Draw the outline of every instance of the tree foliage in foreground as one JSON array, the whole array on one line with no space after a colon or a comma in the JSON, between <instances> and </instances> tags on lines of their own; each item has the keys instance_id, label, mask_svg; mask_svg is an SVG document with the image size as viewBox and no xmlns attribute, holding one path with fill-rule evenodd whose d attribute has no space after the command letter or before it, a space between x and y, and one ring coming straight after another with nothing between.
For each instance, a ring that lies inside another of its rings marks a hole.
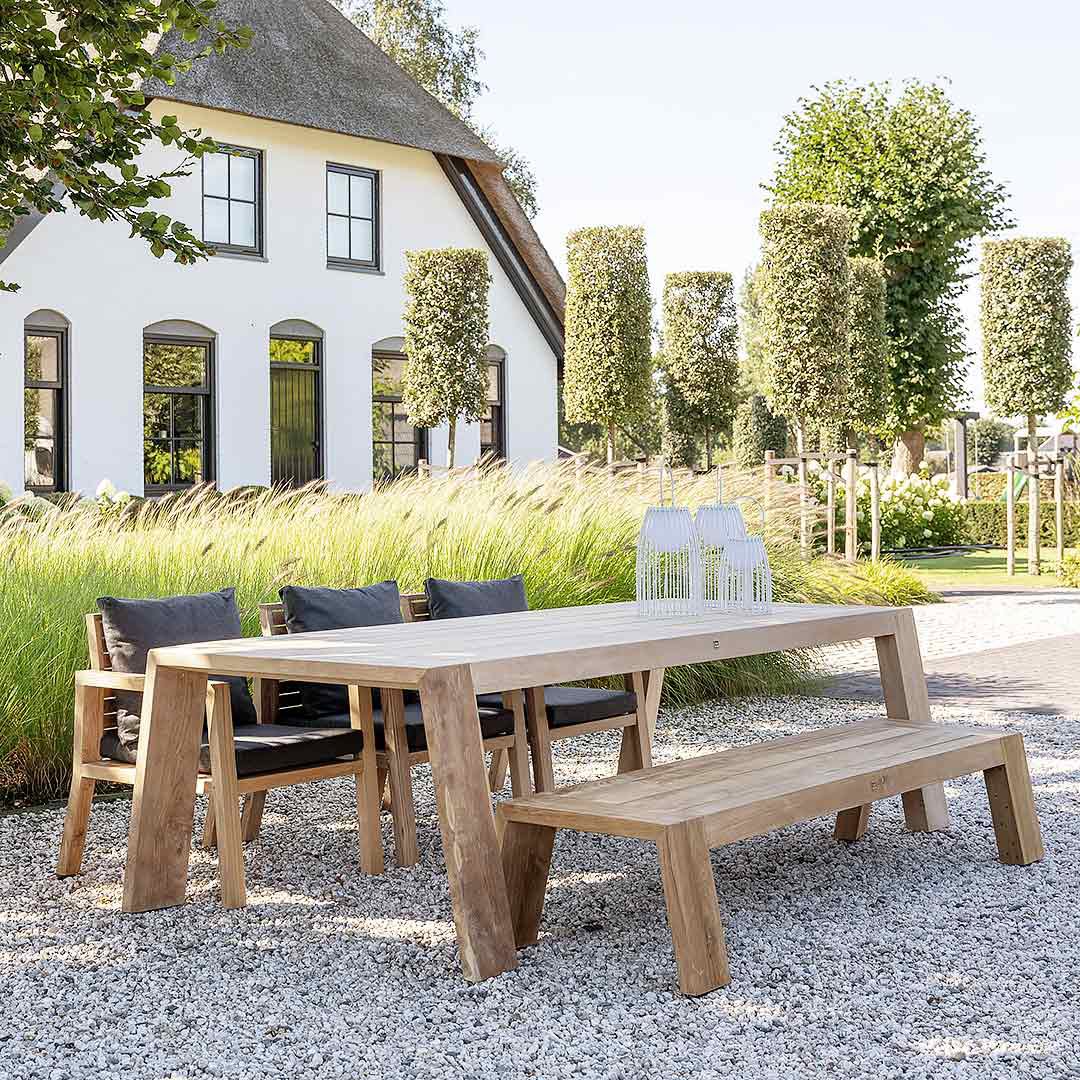
<instances>
[{"instance_id":1,"label":"tree foliage in foreground","mask_svg":"<svg viewBox=\"0 0 1080 1080\"><path fill-rule=\"evenodd\" d=\"M956 304L969 273L965 270L974 237L1009 226L1005 189L994 181L987 166L980 128L971 112L953 105L942 86L909 81L895 94L888 83L859 86L833 81L818 90L785 119L775 148L779 159L768 189L778 202L811 201L849 206L855 213L853 253L882 260L886 268L891 400L888 429L906 437L911 457L921 456L923 428L940 421L953 407L962 389L967 360L962 317ZM919 462L907 460L908 471Z\"/></svg>"},{"instance_id":2,"label":"tree foliage in foreground","mask_svg":"<svg viewBox=\"0 0 1080 1080\"><path fill-rule=\"evenodd\" d=\"M403 375L403 402L409 414L410 423L423 428L449 424L448 465L454 468L457 421L477 422L487 409L487 373L486 352L489 341L488 296L491 280L486 253L472 249L439 249L407 252L407 269L404 282L408 299L404 317L404 351L407 358Z\"/></svg>"},{"instance_id":3,"label":"tree foliage in foreground","mask_svg":"<svg viewBox=\"0 0 1080 1080\"><path fill-rule=\"evenodd\" d=\"M567 241L568 278L565 323L564 401L566 419L572 423L592 422L607 428L608 461L614 460L616 428L646 411L648 397L652 394L651 299L643 228L628 226L594 226L570 232Z\"/></svg>"},{"instance_id":4,"label":"tree foliage in foreground","mask_svg":"<svg viewBox=\"0 0 1080 1080\"><path fill-rule=\"evenodd\" d=\"M472 120L473 105L486 88L480 77L480 65L484 57L476 27L468 26L455 29L450 26L442 0L334 0L367 36L418 83L465 123L504 160L503 176L530 219L538 212L536 176L528 160L513 148L504 144L491 127L478 127Z\"/></svg>"},{"instance_id":5,"label":"tree foliage in foreground","mask_svg":"<svg viewBox=\"0 0 1080 1080\"><path fill-rule=\"evenodd\" d=\"M180 129L175 116L152 118L139 87L150 77L170 83L193 63L153 49L160 35L175 27L187 41L206 41L194 62L230 47L246 47L252 34L245 28L230 28L214 16L213 0L79 0L0 0L0 225L0 248L25 214L64 212L69 206L95 221L124 221L135 235L146 241L157 258L169 251L177 262L186 264L207 256L210 250L184 223L150 208L150 202L170 195L170 180L186 175L194 159L216 147L199 132ZM147 145L155 142L180 149L188 156L173 168L159 173L142 173L138 160ZM0 288L11 290L18 286L0 282Z\"/></svg>"}]
</instances>

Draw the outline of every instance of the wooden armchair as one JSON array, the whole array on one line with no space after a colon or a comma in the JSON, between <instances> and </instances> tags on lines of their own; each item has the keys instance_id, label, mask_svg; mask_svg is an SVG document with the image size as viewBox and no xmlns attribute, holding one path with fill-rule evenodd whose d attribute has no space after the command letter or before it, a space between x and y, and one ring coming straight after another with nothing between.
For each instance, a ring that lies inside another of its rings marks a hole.
<instances>
[{"instance_id":1,"label":"wooden armchair","mask_svg":"<svg viewBox=\"0 0 1080 1080\"><path fill-rule=\"evenodd\" d=\"M396 862L403 867L414 865L419 859L415 808L410 770L429 761L419 703L407 701L401 689L380 688L381 707L374 709L375 746L378 771L377 787L381 795L389 779L388 807L392 815ZM481 710L481 723L485 731L482 747L493 755L491 777L494 791L501 788L505 778L505 757L500 771L498 763L499 755L508 755L512 792L516 798L528 793L529 773L524 695L513 691ZM305 724L303 705L296 684L286 681L275 683L264 681L255 694L261 711L274 710L283 723ZM264 637L288 634L283 604L260 604L260 624Z\"/></svg>"},{"instance_id":2,"label":"wooden armchair","mask_svg":"<svg viewBox=\"0 0 1080 1080\"><path fill-rule=\"evenodd\" d=\"M199 771L195 792L211 797L203 846L211 846L216 831L222 899L226 907L243 907L246 903L242 839L257 834L266 790L345 775L355 776L361 869L376 875L383 871L376 779L375 746L370 690L350 687L352 727L360 731L362 739L324 740L322 761L248 773L251 766L272 764L275 756L284 761L281 744L291 729L267 723L265 739L258 724L234 730L229 684L210 681L207 693L209 772ZM134 786L138 766L102 756L102 739L116 728L116 691L143 692L146 676L112 671L99 613L86 615L91 669L76 673L72 782L56 874L62 877L80 873L95 784L102 781ZM248 796L242 823L239 797ZM347 744L352 753L335 753Z\"/></svg>"},{"instance_id":3,"label":"wooden armchair","mask_svg":"<svg viewBox=\"0 0 1080 1080\"><path fill-rule=\"evenodd\" d=\"M623 675L624 691L615 691L573 686L532 687L525 690L527 728L535 792L555 791L552 755L552 742L600 731L623 730L618 770L619 774L651 766L651 725L655 717L665 674L663 668ZM403 613L407 621L424 621L432 618L426 593L402 595ZM505 759L498 755L492 763L491 782L493 791L501 787L506 765ZM480 694L477 701L482 705L493 695Z\"/></svg>"}]
</instances>

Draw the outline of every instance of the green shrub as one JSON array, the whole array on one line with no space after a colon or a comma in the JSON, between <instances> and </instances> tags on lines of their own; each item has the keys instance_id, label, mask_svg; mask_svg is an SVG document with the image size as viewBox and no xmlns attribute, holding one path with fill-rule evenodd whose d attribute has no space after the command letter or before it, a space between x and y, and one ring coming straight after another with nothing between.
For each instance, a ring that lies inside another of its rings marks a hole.
<instances>
[{"instance_id":1,"label":"green shrub","mask_svg":"<svg viewBox=\"0 0 1080 1080\"><path fill-rule=\"evenodd\" d=\"M56 507L36 501L34 515L11 509L0 513L0 557L6 570L0 597L0 788L53 796L62 792L69 770L73 672L87 664L83 618L101 595L162 596L235 586L247 634L258 634L257 604L276 599L277 588L287 583L344 587L395 577L404 591L419 588L427 576L480 580L523 572L531 606L542 608L631 600L635 594L636 540L644 507L654 493L638 494L636 476L615 480L602 471L576 475L573 469L539 466L522 471L499 468L431 480L404 479L367 494L335 494L315 489L222 495L207 489L159 502L135 502L103 510L95 501ZM822 562L803 562L792 537L792 513L777 493L768 541L778 600L829 602L918 602L924 594L914 577L879 588L874 581ZM675 705L731 692L791 689L815 669L811 655L787 653L672 670L665 681L665 698ZM715 477L680 482L679 497L693 505L715 498ZM725 489L731 498L759 492L760 476L730 476Z\"/></svg>"},{"instance_id":2,"label":"green shrub","mask_svg":"<svg viewBox=\"0 0 1080 1080\"><path fill-rule=\"evenodd\" d=\"M963 542L971 544L988 544L1004 547L1007 542L1007 526L1006 503L996 499L972 499L963 504L964 523ZM1056 510L1052 501L1040 501L1040 546L1051 547L1056 544ZM1067 501L1064 506L1065 547L1080 546L1080 504ZM1018 500L1015 507L1016 545L1025 545L1027 540L1029 515L1027 503Z\"/></svg>"},{"instance_id":3,"label":"green shrub","mask_svg":"<svg viewBox=\"0 0 1080 1080\"><path fill-rule=\"evenodd\" d=\"M736 413L733 435L733 445L735 461L742 468L749 469L762 465L765 451L772 450L779 456L785 456L788 437L788 426L786 420L771 411L765 398L759 394L753 394L747 401L740 405Z\"/></svg>"},{"instance_id":4,"label":"green shrub","mask_svg":"<svg viewBox=\"0 0 1080 1080\"><path fill-rule=\"evenodd\" d=\"M1074 554L1066 556L1059 570L1059 575L1063 583L1069 587L1080 588L1080 555Z\"/></svg>"}]
</instances>

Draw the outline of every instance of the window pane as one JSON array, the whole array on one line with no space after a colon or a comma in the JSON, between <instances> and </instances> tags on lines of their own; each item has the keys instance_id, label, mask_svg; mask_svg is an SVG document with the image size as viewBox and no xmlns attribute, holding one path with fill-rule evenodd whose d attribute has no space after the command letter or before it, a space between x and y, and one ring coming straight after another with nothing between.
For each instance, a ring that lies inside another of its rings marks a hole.
<instances>
[{"instance_id":1,"label":"window pane","mask_svg":"<svg viewBox=\"0 0 1080 1080\"><path fill-rule=\"evenodd\" d=\"M493 449L494 439L494 426L491 418L488 417L481 420L480 425L480 441L482 450L489 450Z\"/></svg>"},{"instance_id":2,"label":"window pane","mask_svg":"<svg viewBox=\"0 0 1080 1080\"><path fill-rule=\"evenodd\" d=\"M372 364L373 376L373 395L381 397L400 398L402 391L402 383L405 357L373 356Z\"/></svg>"},{"instance_id":3,"label":"window pane","mask_svg":"<svg viewBox=\"0 0 1080 1080\"><path fill-rule=\"evenodd\" d=\"M390 475L393 469L392 448L389 443L376 443L373 448L373 470L375 478L381 478Z\"/></svg>"},{"instance_id":4,"label":"window pane","mask_svg":"<svg viewBox=\"0 0 1080 1080\"><path fill-rule=\"evenodd\" d=\"M230 239L230 244L247 247L256 247L256 208L254 204L233 201L230 205L231 220Z\"/></svg>"},{"instance_id":5,"label":"window pane","mask_svg":"<svg viewBox=\"0 0 1080 1080\"><path fill-rule=\"evenodd\" d=\"M171 395L159 394L145 394L144 399L144 439L167 439L170 434L170 409Z\"/></svg>"},{"instance_id":6,"label":"window pane","mask_svg":"<svg viewBox=\"0 0 1080 1080\"><path fill-rule=\"evenodd\" d=\"M229 243L229 204L226 200L214 198L204 198L203 231L203 240L209 243Z\"/></svg>"},{"instance_id":7,"label":"window pane","mask_svg":"<svg viewBox=\"0 0 1080 1080\"><path fill-rule=\"evenodd\" d=\"M24 391L24 422L25 484L30 487L55 487L57 478L56 455L58 425L59 393L53 390L30 390Z\"/></svg>"},{"instance_id":8,"label":"window pane","mask_svg":"<svg viewBox=\"0 0 1080 1080\"><path fill-rule=\"evenodd\" d=\"M333 171L328 171L327 178L327 206L328 212L345 215L349 214L349 177L344 173Z\"/></svg>"},{"instance_id":9,"label":"window pane","mask_svg":"<svg viewBox=\"0 0 1080 1080\"><path fill-rule=\"evenodd\" d=\"M500 401L500 385L501 365L497 364L492 364L488 366L487 379L487 401L491 404L498 404Z\"/></svg>"},{"instance_id":10,"label":"window pane","mask_svg":"<svg viewBox=\"0 0 1080 1080\"><path fill-rule=\"evenodd\" d=\"M345 259L349 259L349 219L344 217L328 216L328 257Z\"/></svg>"},{"instance_id":11,"label":"window pane","mask_svg":"<svg viewBox=\"0 0 1080 1080\"><path fill-rule=\"evenodd\" d=\"M394 410L393 419L393 429L394 433L393 437L396 442L414 442L416 435L416 428L409 422L407 410L399 408Z\"/></svg>"},{"instance_id":12,"label":"window pane","mask_svg":"<svg viewBox=\"0 0 1080 1080\"><path fill-rule=\"evenodd\" d=\"M234 154L229 156L229 161L231 188L229 194L232 199L255 201L255 172L256 160L254 156Z\"/></svg>"},{"instance_id":13,"label":"window pane","mask_svg":"<svg viewBox=\"0 0 1080 1080\"><path fill-rule=\"evenodd\" d=\"M27 335L25 339L25 376L28 381L47 381L56 382L60 381L59 340L52 336Z\"/></svg>"},{"instance_id":14,"label":"window pane","mask_svg":"<svg viewBox=\"0 0 1080 1080\"><path fill-rule=\"evenodd\" d=\"M417 459L415 444L411 442L406 444L396 443L394 449L395 470L399 472L406 468L411 469L415 468Z\"/></svg>"},{"instance_id":15,"label":"window pane","mask_svg":"<svg viewBox=\"0 0 1080 1080\"><path fill-rule=\"evenodd\" d=\"M316 343L312 341L307 341L272 338L270 342L270 361L276 363L299 363L312 364L316 363Z\"/></svg>"},{"instance_id":16,"label":"window pane","mask_svg":"<svg viewBox=\"0 0 1080 1080\"><path fill-rule=\"evenodd\" d=\"M144 346L144 381L146 385L168 387L181 387L204 386L207 350L205 345L186 345L155 342L146 342Z\"/></svg>"},{"instance_id":17,"label":"window pane","mask_svg":"<svg viewBox=\"0 0 1080 1080\"><path fill-rule=\"evenodd\" d=\"M202 463L202 449L200 441L186 440L179 440L175 443L176 465L176 474L175 483L192 484L201 483L204 478Z\"/></svg>"},{"instance_id":18,"label":"window pane","mask_svg":"<svg viewBox=\"0 0 1080 1080\"><path fill-rule=\"evenodd\" d=\"M222 197L228 197L228 189L229 155L225 153L216 153L203 156L203 195L216 195Z\"/></svg>"},{"instance_id":19,"label":"window pane","mask_svg":"<svg viewBox=\"0 0 1080 1080\"><path fill-rule=\"evenodd\" d=\"M365 220L353 218L350 222L351 228L351 259L369 262L373 260L372 223Z\"/></svg>"},{"instance_id":20,"label":"window pane","mask_svg":"<svg viewBox=\"0 0 1080 1080\"><path fill-rule=\"evenodd\" d=\"M198 438L201 434L201 419L202 411L200 399L197 395L173 395L173 435L178 437Z\"/></svg>"},{"instance_id":21,"label":"window pane","mask_svg":"<svg viewBox=\"0 0 1080 1080\"><path fill-rule=\"evenodd\" d=\"M381 441L391 441L393 437L393 406L383 403L375 402L372 410L373 422L373 439Z\"/></svg>"},{"instance_id":22,"label":"window pane","mask_svg":"<svg viewBox=\"0 0 1080 1080\"><path fill-rule=\"evenodd\" d=\"M351 206L350 213L354 217L372 218L372 182L371 177L351 175L349 179L351 194Z\"/></svg>"},{"instance_id":23,"label":"window pane","mask_svg":"<svg viewBox=\"0 0 1080 1080\"><path fill-rule=\"evenodd\" d=\"M172 474L170 444L168 440L154 439L144 439L144 484L151 486L166 485L172 483Z\"/></svg>"}]
</instances>

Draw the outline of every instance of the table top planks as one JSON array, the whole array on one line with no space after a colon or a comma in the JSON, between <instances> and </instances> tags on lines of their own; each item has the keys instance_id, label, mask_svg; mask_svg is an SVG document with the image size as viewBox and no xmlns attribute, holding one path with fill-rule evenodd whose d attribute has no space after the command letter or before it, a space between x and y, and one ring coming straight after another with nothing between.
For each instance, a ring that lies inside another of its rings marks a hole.
<instances>
[{"instance_id":1,"label":"table top planks","mask_svg":"<svg viewBox=\"0 0 1080 1080\"><path fill-rule=\"evenodd\" d=\"M768 613L756 615L719 611L693 617L659 618L639 616L633 602L557 609L545 609L443 621L418 622L263 638L247 638L162 648L152 651L156 664L195 671L416 689L426 671L465 666L471 670L476 692L481 693L605 676L618 671L646 670L894 634L901 609L880 607L776 603Z\"/></svg>"}]
</instances>

